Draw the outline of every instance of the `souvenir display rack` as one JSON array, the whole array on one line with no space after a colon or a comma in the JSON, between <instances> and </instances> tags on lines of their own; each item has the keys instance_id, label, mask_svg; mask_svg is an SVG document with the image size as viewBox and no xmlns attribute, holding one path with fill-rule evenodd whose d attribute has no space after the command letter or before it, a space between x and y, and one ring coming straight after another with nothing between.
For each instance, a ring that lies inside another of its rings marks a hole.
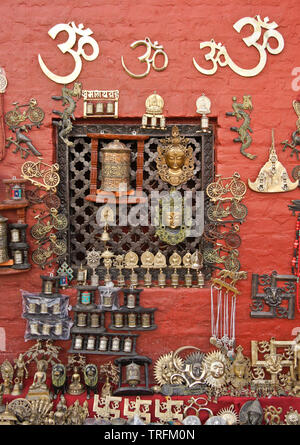
<instances>
[{"instance_id":1,"label":"souvenir display rack","mask_svg":"<svg viewBox=\"0 0 300 445\"><path fill-rule=\"evenodd\" d=\"M103 250L103 245L99 238L100 232L98 224L92 216L96 214L100 204L86 200L90 190L91 140L87 135L94 134L100 135L97 141L99 149L108 142L104 137L101 141L100 134L107 134L122 135L122 142L127 144L132 153L131 162L131 179L132 187L136 188L136 174L138 158L137 146L133 136L145 135L149 136L144 145L143 174L143 190L149 197L154 189L159 192L170 189L168 185L159 180L154 159L159 139L170 136L172 125L168 125L166 130L150 129L142 130L140 125L133 125L75 124L69 136L74 145L67 150L61 140L57 139L57 161L60 167L61 179L57 192L62 204L62 208L69 221L69 229L66 234L67 250L66 261L76 269L85 261L87 251L94 246L97 251ZM195 156L195 177L179 187L181 191L204 191L206 187L214 178L214 154L213 147L214 141L213 132L203 132L197 124L180 124L178 127L182 136L189 138ZM110 241L111 250L117 255L126 253L129 248L140 253L148 249L156 255L162 244L160 240L155 236L155 228L151 226L147 227L118 226L118 219L116 225L109 227ZM194 238L187 239L181 243L181 252L194 251L199 248L199 240ZM173 252L177 246L164 245L164 253L168 258ZM104 280L105 268L99 266L96 271L100 280ZM203 270L204 276L209 277L213 268L209 265L205 265ZM116 279L117 270L112 266L111 271L113 279ZM184 282L184 271L179 269L180 281ZM141 268L135 270L141 280L143 272ZM169 278L171 272L171 268L165 272ZM124 276L128 279L129 271L125 271ZM98 176L97 189L100 188L100 180ZM205 196L205 207L209 199ZM193 200L193 212L196 204ZM129 140L126 141L126 134Z\"/></svg>"}]
</instances>

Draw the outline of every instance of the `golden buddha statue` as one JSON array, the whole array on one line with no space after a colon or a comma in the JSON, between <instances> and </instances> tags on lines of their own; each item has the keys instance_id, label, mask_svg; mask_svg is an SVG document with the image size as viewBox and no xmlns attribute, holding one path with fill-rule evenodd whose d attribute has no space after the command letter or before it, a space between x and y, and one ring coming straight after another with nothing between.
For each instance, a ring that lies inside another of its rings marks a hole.
<instances>
[{"instance_id":1,"label":"golden buddha statue","mask_svg":"<svg viewBox=\"0 0 300 445\"><path fill-rule=\"evenodd\" d=\"M41 399L45 399L50 400L50 392L48 386L47 388L46 379L47 377L46 372L48 365L47 360L37 360L37 371L35 372L32 385L30 386L27 394L26 399L30 400Z\"/></svg>"}]
</instances>

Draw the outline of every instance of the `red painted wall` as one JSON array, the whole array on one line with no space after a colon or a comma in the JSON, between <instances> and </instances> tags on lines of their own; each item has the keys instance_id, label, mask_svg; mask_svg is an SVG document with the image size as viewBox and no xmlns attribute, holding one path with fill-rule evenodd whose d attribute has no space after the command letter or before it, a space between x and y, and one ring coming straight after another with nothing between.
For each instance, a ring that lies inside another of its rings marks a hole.
<instances>
[{"instance_id":1,"label":"red painted wall","mask_svg":"<svg viewBox=\"0 0 300 445\"><path fill-rule=\"evenodd\" d=\"M287 151L283 153L281 144L295 130L296 118L292 104L298 93L292 89L292 70L299 65L299 51L300 11L299 0L233 1L181 0L149 1L111 0L107 1L77 0L70 2L35 0L2 0L0 6L2 21L0 40L1 55L0 64L5 70L9 84L4 95L4 113L12 108L12 101L24 103L34 96L46 115L42 129L31 131L30 136L43 155L45 162L52 162L55 157L52 139L52 110L58 107L50 97L61 94L61 86L48 79L40 68L37 57L40 52L49 69L60 75L69 74L73 69L73 58L59 51L56 45L65 41L65 35L60 33L55 41L48 36L48 30L56 24L72 21L91 28L100 49L99 57L93 62L84 61L79 79L85 89L120 89L119 118L140 118L144 112L145 99L155 90L164 98L166 120L176 117L197 118L196 100L203 92L211 99L212 109L211 116L217 118L216 151L216 172L228 177L237 170L244 181L255 180L262 165L267 161L271 138L271 129L275 128L275 141L279 159L287 169L289 177L298 160ZM280 194L259 194L248 189L244 201L248 209L248 216L241 228L242 245L239 250L243 270L248 271L248 279L239 283L241 294L238 298L236 326L237 343L243 345L245 354L250 352L250 339L267 340L273 336L279 339L290 339L294 328L300 325L300 315L296 311L294 320L259 320L250 318L251 274L277 272L281 274L290 274L296 219L288 208L291 200L299 198L299 190ZM210 350L210 294L209 287L198 294L183 289L170 293L166 290L144 291L141 302L144 306L157 307L157 331L142 333L138 341L138 352L155 360L159 355L185 345L199 346L205 352ZM241 67L250 68L258 63L257 51L253 48L247 48L241 39L250 34L246 26L239 35L232 26L239 18L258 15L277 22L285 43L285 49L278 55L268 55L266 66L258 76L251 78L240 77L228 67L220 68L211 76L200 74L192 64L193 56L204 67L205 63L199 44L212 38L225 44L233 60ZM22 305L20 290L39 291L41 270L34 265L31 271L20 275L0 277L0 326L6 331L6 349L0 352L0 360L16 358L17 353L28 349L32 342L24 343L25 320L21 319ZM235 135L229 128L236 123L234 118L225 117L225 113L231 111L232 95L241 100L244 94L252 95L253 107L251 118L253 142L248 152L257 155L256 160L250 160L241 155L238 144L233 142ZM167 70L160 72L152 71L144 79L132 79L121 67L121 55L132 71L141 72L142 68L136 58L143 53L144 47L134 50L130 49L130 44L147 36L163 45L169 59ZM20 177L21 157L12 153L11 147L0 164L0 180L14 176ZM82 117L82 101L76 109L76 118ZM4 199L4 188L1 184L0 199ZM66 351L70 342L60 342ZM98 361L111 359L100 355ZM6 126L6 137L11 135Z\"/></svg>"}]
</instances>

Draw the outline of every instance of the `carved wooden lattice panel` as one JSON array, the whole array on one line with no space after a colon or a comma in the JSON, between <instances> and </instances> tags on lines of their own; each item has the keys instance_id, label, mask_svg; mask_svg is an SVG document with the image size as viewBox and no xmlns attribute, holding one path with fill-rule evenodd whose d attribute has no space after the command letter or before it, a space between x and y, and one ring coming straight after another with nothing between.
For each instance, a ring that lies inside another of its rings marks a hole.
<instances>
[{"instance_id":1,"label":"carved wooden lattice panel","mask_svg":"<svg viewBox=\"0 0 300 445\"><path fill-rule=\"evenodd\" d=\"M139 134L141 130L139 126L113 125L74 125L70 140L75 143L73 147L67 148L57 135L57 161L60 166L61 181L59 187L58 194L69 220L69 229L67 233L68 255L66 259L71 266L77 268L81 263L85 264L86 252L93 248L99 251L103 251L104 245L100 238L103 229L98 224L96 220L97 209L104 204L93 203L84 198L89 194L90 180L91 154L91 139L85 135L89 133L132 134ZM161 241L155 235L156 228L152 226L118 226L119 218L118 212L124 210L122 206L117 206L116 225L111 227L109 232L111 239L108 244L114 254L123 254L131 250L139 254L148 249L155 255L160 249L168 258L175 250L182 255L188 251L193 252L199 247L200 238L187 238L181 243L175 246L169 245ZM195 211L195 192L205 190L207 185L213 180L214 170L213 133L199 133L199 125L182 125L176 124L182 136L189 138L189 144L193 147L195 167L194 177L177 189L179 192L193 191L192 208L193 215ZM154 191L161 192L170 190L170 186L161 180L157 172L155 159L159 142L163 137L170 137L172 128L170 124L166 131L156 130L144 130L142 134L149 134L149 139L145 141L144 152L143 191L148 196ZM121 140L131 149L131 186L135 188L137 145L135 141ZM105 146L110 141L99 139L99 161L101 148ZM149 214L147 220L151 223L151 218ZM98 177L100 189L100 178ZM205 196L205 205L207 200ZM101 270L99 274L101 279Z\"/></svg>"}]
</instances>

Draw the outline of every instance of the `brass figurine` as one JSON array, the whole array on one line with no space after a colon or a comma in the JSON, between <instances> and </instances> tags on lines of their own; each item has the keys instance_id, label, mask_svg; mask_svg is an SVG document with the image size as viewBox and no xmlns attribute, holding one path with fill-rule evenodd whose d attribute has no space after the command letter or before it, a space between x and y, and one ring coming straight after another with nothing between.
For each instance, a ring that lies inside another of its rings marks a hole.
<instances>
[{"instance_id":1,"label":"brass figurine","mask_svg":"<svg viewBox=\"0 0 300 445\"><path fill-rule=\"evenodd\" d=\"M50 392L47 386L46 381L47 376L46 372L48 367L48 362L42 359L37 361L37 370L34 375L33 383L30 387L26 396L26 399L31 400L41 400L45 399L46 401L50 401Z\"/></svg>"}]
</instances>

